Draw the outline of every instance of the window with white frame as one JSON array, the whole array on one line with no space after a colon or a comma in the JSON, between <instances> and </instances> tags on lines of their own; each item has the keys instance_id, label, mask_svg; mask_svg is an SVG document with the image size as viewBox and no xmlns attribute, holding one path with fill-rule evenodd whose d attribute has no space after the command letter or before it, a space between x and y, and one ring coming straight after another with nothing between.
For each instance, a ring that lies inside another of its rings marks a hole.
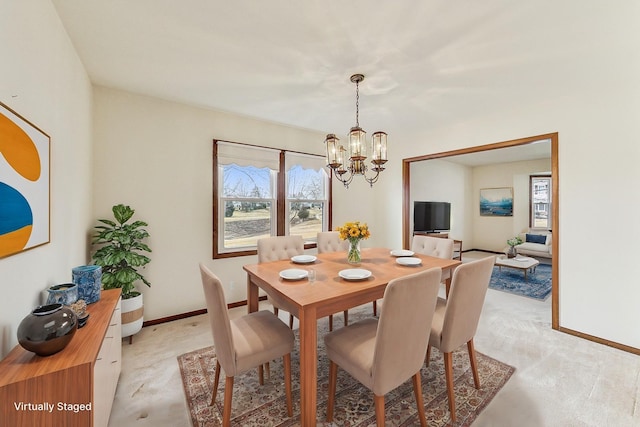
<instances>
[{"instance_id":1,"label":"window with white frame","mask_svg":"<svg viewBox=\"0 0 640 427\"><path fill-rule=\"evenodd\" d=\"M213 258L221 258L256 254L257 239L278 235L302 235L307 247L315 244L317 232L329 230L330 181L324 166L324 157L224 141L214 140L214 185Z\"/></svg>"},{"instance_id":2,"label":"window with white frame","mask_svg":"<svg viewBox=\"0 0 640 427\"><path fill-rule=\"evenodd\" d=\"M551 176L546 175L542 176L532 176L530 178L530 227L532 228L547 229L548 230L552 228L551 202L552 200L552 183Z\"/></svg>"},{"instance_id":3,"label":"window with white frame","mask_svg":"<svg viewBox=\"0 0 640 427\"><path fill-rule=\"evenodd\" d=\"M327 230L327 214L328 206L327 199L329 178L325 168L325 162L323 157L305 155L299 153L287 152L285 156L286 183L287 235L301 235L306 242L316 242L318 232Z\"/></svg>"}]
</instances>

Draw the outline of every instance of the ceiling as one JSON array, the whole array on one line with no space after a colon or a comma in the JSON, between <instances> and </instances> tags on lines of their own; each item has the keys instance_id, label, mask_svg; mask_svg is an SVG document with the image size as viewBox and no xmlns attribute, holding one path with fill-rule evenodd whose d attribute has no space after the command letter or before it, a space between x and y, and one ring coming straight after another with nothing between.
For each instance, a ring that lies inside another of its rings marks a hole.
<instances>
[{"instance_id":1,"label":"ceiling","mask_svg":"<svg viewBox=\"0 0 640 427\"><path fill-rule=\"evenodd\" d=\"M414 141L435 125L443 126L483 115L489 101L493 110L510 107L539 76L525 73L531 66L557 61L562 51L552 33L565 30L561 5L545 22L533 22L536 3L493 0L480 3L437 0L404 0L400 2L372 2L364 0L255 1L187 0L52 0L54 5L93 83L149 96L212 109L222 110L301 128L345 135L355 123L355 85L349 81L350 74L363 73L366 77L360 85L360 125L370 133L381 129L389 133L389 142ZM516 76L527 76L525 83Z\"/></svg>"}]
</instances>

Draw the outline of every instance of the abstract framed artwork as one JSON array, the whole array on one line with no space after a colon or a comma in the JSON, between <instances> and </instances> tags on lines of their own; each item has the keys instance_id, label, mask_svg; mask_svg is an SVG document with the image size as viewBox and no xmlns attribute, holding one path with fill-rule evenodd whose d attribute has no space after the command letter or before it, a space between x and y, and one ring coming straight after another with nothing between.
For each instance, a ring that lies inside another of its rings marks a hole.
<instances>
[{"instance_id":1,"label":"abstract framed artwork","mask_svg":"<svg viewBox=\"0 0 640 427\"><path fill-rule=\"evenodd\" d=\"M0 102L0 258L15 254L50 242L50 137L34 125L4 104Z\"/></svg>"},{"instance_id":2,"label":"abstract framed artwork","mask_svg":"<svg viewBox=\"0 0 640 427\"><path fill-rule=\"evenodd\" d=\"M513 187L502 187L500 188L488 188L480 189L480 216L499 216L504 217L509 216L513 216Z\"/></svg>"}]
</instances>

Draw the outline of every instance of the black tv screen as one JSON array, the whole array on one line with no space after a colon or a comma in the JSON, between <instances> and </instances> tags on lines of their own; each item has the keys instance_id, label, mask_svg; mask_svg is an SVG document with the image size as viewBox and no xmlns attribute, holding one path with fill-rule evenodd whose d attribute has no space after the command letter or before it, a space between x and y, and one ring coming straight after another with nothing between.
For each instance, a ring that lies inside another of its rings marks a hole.
<instances>
[{"instance_id":1,"label":"black tv screen","mask_svg":"<svg viewBox=\"0 0 640 427\"><path fill-rule=\"evenodd\" d=\"M450 230L450 202L419 201L414 201L414 232L433 232Z\"/></svg>"}]
</instances>

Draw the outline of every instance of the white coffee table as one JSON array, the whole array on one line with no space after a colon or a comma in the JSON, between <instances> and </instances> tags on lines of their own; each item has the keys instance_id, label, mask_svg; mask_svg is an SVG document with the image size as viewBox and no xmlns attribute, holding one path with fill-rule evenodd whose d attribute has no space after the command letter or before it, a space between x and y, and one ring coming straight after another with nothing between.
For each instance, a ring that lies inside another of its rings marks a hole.
<instances>
[{"instance_id":1,"label":"white coffee table","mask_svg":"<svg viewBox=\"0 0 640 427\"><path fill-rule=\"evenodd\" d=\"M514 258L509 258L503 255L504 256L498 256L496 259L495 265L499 266L500 272L503 266L504 267L522 270L524 273L524 277L526 281L528 279L527 274L528 272L535 273L535 268L539 265L539 261L535 259L530 257L526 257L519 255Z\"/></svg>"}]
</instances>

